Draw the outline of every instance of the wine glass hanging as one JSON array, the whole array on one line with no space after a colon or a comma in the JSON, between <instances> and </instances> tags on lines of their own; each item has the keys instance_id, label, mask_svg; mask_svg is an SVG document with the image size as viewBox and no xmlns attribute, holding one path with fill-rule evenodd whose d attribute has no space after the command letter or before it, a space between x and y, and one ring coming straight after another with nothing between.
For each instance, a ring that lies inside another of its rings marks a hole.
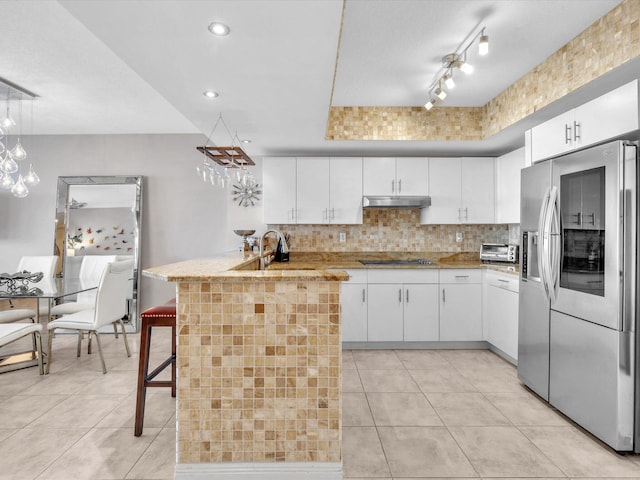
<instances>
[{"instance_id":1,"label":"wine glass hanging","mask_svg":"<svg viewBox=\"0 0 640 480\"><path fill-rule=\"evenodd\" d=\"M4 115L0 117L0 189L9 190L16 198L25 198L29 193L29 188L37 185L40 180L31 162L27 168L27 152L22 144L22 137L24 121L23 112L23 102L25 98L31 101L31 113L30 117L31 127L33 133L33 100L37 95L4 79L0 78L0 97L5 99ZM15 114L16 106L18 111L17 120Z\"/></svg>"},{"instance_id":2,"label":"wine glass hanging","mask_svg":"<svg viewBox=\"0 0 640 480\"><path fill-rule=\"evenodd\" d=\"M249 168L255 164L239 145L241 143L237 135L232 135L223 118L221 113L208 137L205 145L196 147L204 156L203 162L196 167L197 174L203 181L217 187L226 188L233 184L233 191L234 201L240 200L239 205L245 206L253 206L261 193L260 187ZM224 146L210 145L210 139L221 122L231 139L231 146ZM250 200L244 201L245 197Z\"/></svg>"}]
</instances>

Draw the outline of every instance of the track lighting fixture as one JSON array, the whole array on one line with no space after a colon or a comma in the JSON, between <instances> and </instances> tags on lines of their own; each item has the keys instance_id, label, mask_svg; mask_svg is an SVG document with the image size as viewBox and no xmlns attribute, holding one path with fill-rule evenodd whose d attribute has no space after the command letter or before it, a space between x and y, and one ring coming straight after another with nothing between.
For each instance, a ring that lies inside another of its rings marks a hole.
<instances>
[{"instance_id":1,"label":"track lighting fixture","mask_svg":"<svg viewBox=\"0 0 640 480\"><path fill-rule=\"evenodd\" d=\"M475 40L479 39L479 54L484 55L488 53L488 37L485 33L485 27L478 27L471 32L454 53L450 53L442 58L442 66L436 75L428 90L429 101L425 104L425 108L429 110L434 107L437 100L444 100L447 96L447 91L444 90L443 85L449 90L455 88L454 74L454 70L459 70L466 74L470 74L474 71L474 67L467 61L468 51Z\"/></svg>"}]
</instances>

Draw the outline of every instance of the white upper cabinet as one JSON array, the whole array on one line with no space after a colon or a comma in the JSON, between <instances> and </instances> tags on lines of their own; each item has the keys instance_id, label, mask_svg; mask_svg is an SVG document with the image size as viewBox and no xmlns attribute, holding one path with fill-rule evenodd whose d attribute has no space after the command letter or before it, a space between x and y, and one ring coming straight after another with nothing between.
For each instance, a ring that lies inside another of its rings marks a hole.
<instances>
[{"instance_id":1,"label":"white upper cabinet","mask_svg":"<svg viewBox=\"0 0 640 480\"><path fill-rule=\"evenodd\" d=\"M476 158L470 157L466 157L461 159L461 189L462 193L461 204L461 217L464 223L483 224L495 223L495 192L494 181L495 175L494 171L495 159L492 157L482 157Z\"/></svg>"},{"instance_id":2,"label":"white upper cabinet","mask_svg":"<svg viewBox=\"0 0 640 480\"><path fill-rule=\"evenodd\" d=\"M638 106L638 79L627 84L563 114L549 120L531 129L531 157L534 162L539 161L577 149L605 141L639 129Z\"/></svg>"},{"instance_id":3,"label":"white upper cabinet","mask_svg":"<svg viewBox=\"0 0 640 480\"><path fill-rule=\"evenodd\" d=\"M494 158L485 157L479 158L429 158L429 189L431 200L431 206L421 210L421 224L454 224L471 223L482 224L494 222Z\"/></svg>"},{"instance_id":4,"label":"white upper cabinet","mask_svg":"<svg viewBox=\"0 0 640 480\"><path fill-rule=\"evenodd\" d=\"M330 163L328 157L306 157L297 159L297 210L296 223L301 224L318 224L329 223L330 172Z\"/></svg>"},{"instance_id":5,"label":"white upper cabinet","mask_svg":"<svg viewBox=\"0 0 640 480\"><path fill-rule=\"evenodd\" d=\"M265 157L263 165L264 199L264 223L269 224L362 224L362 157L333 158L325 157Z\"/></svg>"},{"instance_id":6,"label":"white upper cabinet","mask_svg":"<svg viewBox=\"0 0 640 480\"><path fill-rule=\"evenodd\" d=\"M396 158L396 195L419 196L428 195L428 158L416 157L405 157L403 158Z\"/></svg>"},{"instance_id":7,"label":"white upper cabinet","mask_svg":"<svg viewBox=\"0 0 640 480\"><path fill-rule=\"evenodd\" d=\"M431 200L431 206L421 209L421 223L436 224L453 224L461 223L461 158L429 158L429 189Z\"/></svg>"},{"instance_id":8,"label":"white upper cabinet","mask_svg":"<svg viewBox=\"0 0 640 480\"><path fill-rule=\"evenodd\" d=\"M330 160L330 183L328 213L328 223L335 224L361 224L363 220L362 203L362 188L363 162L361 157L332 157Z\"/></svg>"},{"instance_id":9,"label":"white upper cabinet","mask_svg":"<svg viewBox=\"0 0 640 480\"><path fill-rule=\"evenodd\" d=\"M520 174L521 170L525 165L525 150L524 147L506 154L496 159L496 223L509 224L520 223Z\"/></svg>"},{"instance_id":10,"label":"white upper cabinet","mask_svg":"<svg viewBox=\"0 0 640 480\"><path fill-rule=\"evenodd\" d=\"M263 160L264 224L288 224L295 223L296 219L295 215L296 209L296 157L265 157Z\"/></svg>"},{"instance_id":11,"label":"white upper cabinet","mask_svg":"<svg viewBox=\"0 0 640 480\"><path fill-rule=\"evenodd\" d=\"M364 162L363 173L363 194L369 196L408 195L406 196L428 195L428 159L420 157L393 158L389 157L365 157Z\"/></svg>"}]
</instances>

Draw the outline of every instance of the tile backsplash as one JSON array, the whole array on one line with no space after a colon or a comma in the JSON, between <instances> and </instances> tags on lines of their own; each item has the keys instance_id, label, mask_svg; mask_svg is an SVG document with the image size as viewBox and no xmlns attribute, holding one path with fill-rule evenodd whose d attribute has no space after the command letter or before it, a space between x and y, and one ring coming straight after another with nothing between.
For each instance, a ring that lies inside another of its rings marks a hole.
<instances>
[{"instance_id":1,"label":"tile backsplash","mask_svg":"<svg viewBox=\"0 0 640 480\"><path fill-rule=\"evenodd\" d=\"M471 252L479 250L481 243L486 242L506 243L510 241L510 225L420 225L420 212L416 209L368 209L363 211L363 224L359 225L269 225L291 235L291 247L293 251L316 252L342 252L361 251L366 252L395 251ZM456 232L463 232L463 242L456 243ZM346 242L339 242L339 235L343 231L346 235Z\"/></svg>"}]
</instances>

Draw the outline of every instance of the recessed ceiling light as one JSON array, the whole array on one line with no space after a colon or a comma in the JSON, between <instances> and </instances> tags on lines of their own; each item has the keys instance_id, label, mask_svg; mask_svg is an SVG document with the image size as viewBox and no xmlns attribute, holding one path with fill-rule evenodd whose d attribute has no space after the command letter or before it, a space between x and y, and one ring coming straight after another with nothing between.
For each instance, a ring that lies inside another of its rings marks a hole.
<instances>
[{"instance_id":1,"label":"recessed ceiling light","mask_svg":"<svg viewBox=\"0 0 640 480\"><path fill-rule=\"evenodd\" d=\"M241 143L246 144L250 144L251 142L251 140L249 139L245 139L241 140Z\"/></svg>"},{"instance_id":2,"label":"recessed ceiling light","mask_svg":"<svg viewBox=\"0 0 640 480\"><path fill-rule=\"evenodd\" d=\"M207 90L203 92L203 95L208 98L215 98L219 96L219 95L217 92L209 90Z\"/></svg>"},{"instance_id":3,"label":"recessed ceiling light","mask_svg":"<svg viewBox=\"0 0 640 480\"><path fill-rule=\"evenodd\" d=\"M229 34L230 32L230 28L226 25L222 23L217 22L213 22L209 24L208 28L211 33L218 36L225 36Z\"/></svg>"}]
</instances>

